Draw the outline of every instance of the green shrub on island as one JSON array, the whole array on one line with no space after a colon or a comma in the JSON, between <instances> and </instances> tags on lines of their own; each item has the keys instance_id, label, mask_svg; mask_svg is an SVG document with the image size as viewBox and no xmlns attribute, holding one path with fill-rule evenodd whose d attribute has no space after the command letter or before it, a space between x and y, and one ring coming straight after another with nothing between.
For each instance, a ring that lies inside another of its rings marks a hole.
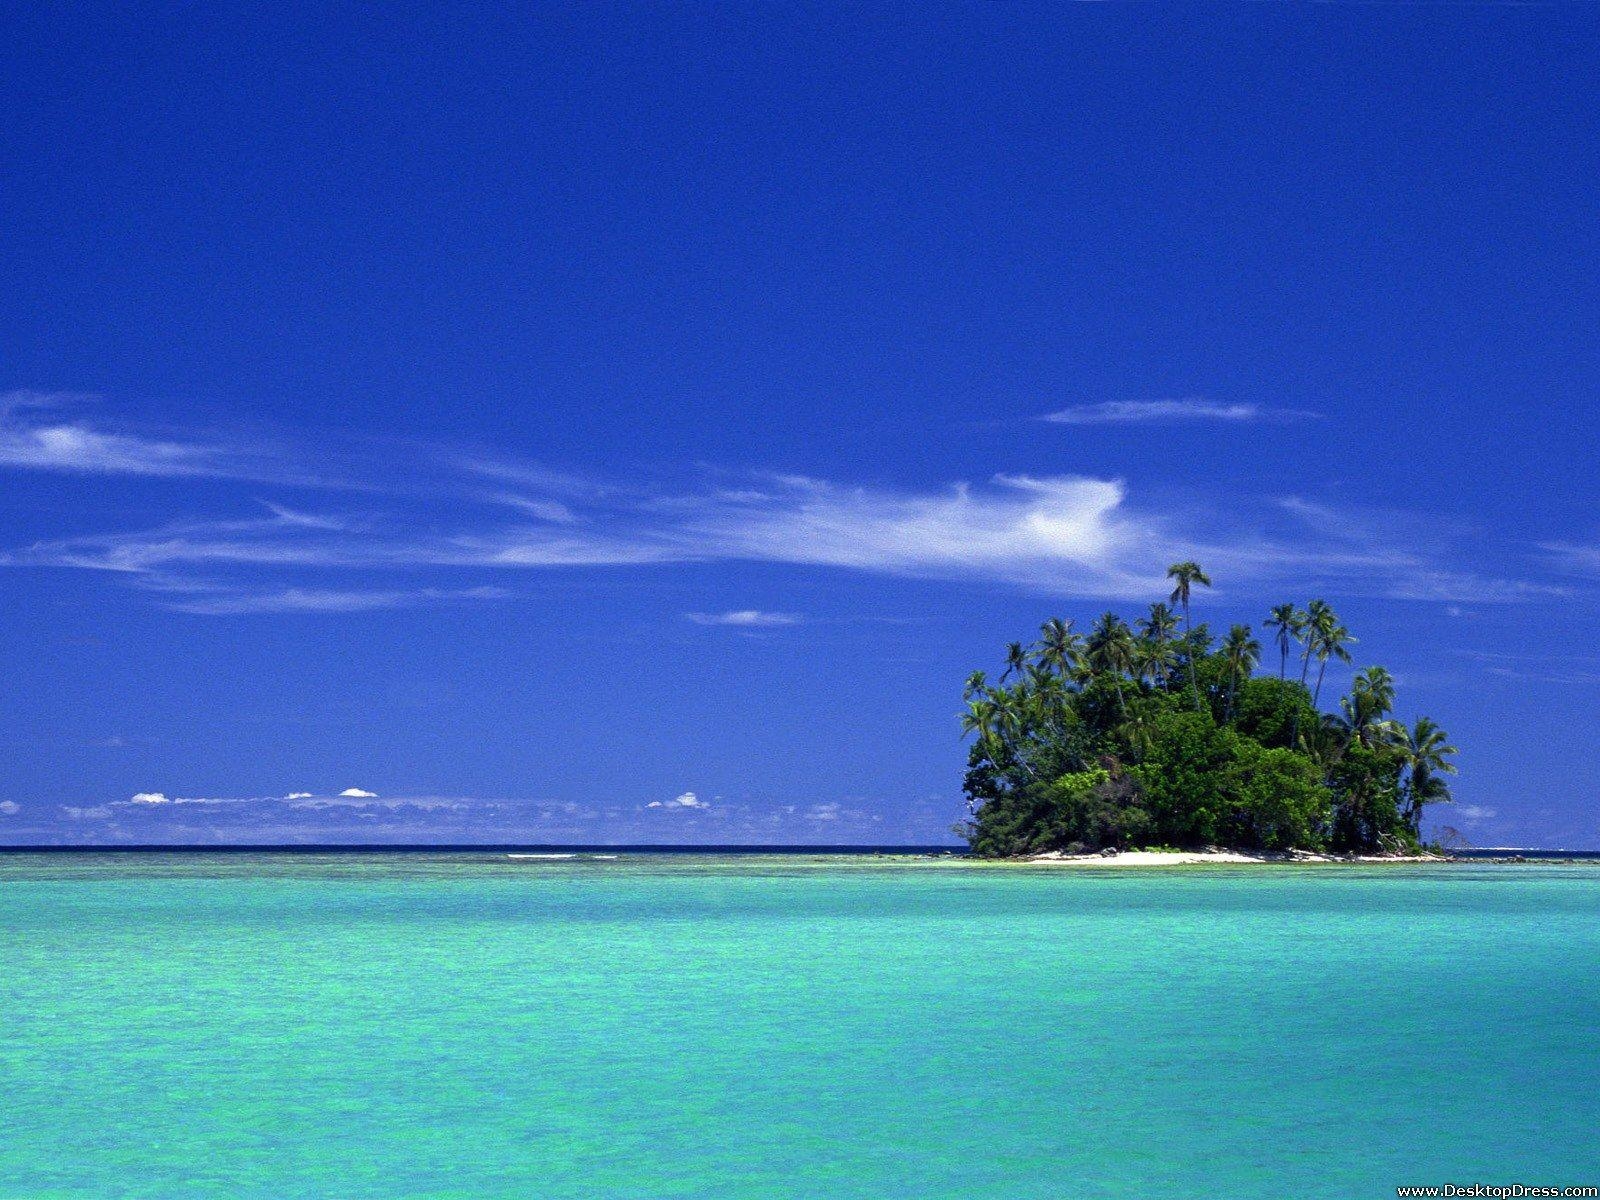
<instances>
[{"instance_id":1,"label":"green shrub on island","mask_svg":"<svg viewBox=\"0 0 1600 1200\"><path fill-rule=\"evenodd\" d=\"M1326 601L1275 606L1265 624L1279 657L1277 676L1254 675L1263 651L1250 626L1234 625L1220 644L1190 618L1190 591L1211 582L1193 562L1172 566L1172 606L1158 602L1132 627L1113 612L1099 618L1085 638L1067 620L1049 619L1032 647L1013 642L997 685L978 672L967 681L963 730L974 737L964 784L970 816L955 828L981 857L1011 857L1049 852L1090 853L1113 847L1218 845L1242 849L1396 853L1418 850L1423 808L1452 798L1443 776L1456 773L1447 736L1425 716L1409 728L1394 718L1393 678L1380 666L1361 671L1333 714L1317 707L1329 661L1351 662L1348 646L1355 641Z\"/></svg>"}]
</instances>

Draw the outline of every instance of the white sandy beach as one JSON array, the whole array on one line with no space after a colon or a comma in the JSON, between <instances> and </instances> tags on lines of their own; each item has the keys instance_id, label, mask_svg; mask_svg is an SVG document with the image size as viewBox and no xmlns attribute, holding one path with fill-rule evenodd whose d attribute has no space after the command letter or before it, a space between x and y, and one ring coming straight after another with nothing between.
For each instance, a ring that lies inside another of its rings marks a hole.
<instances>
[{"instance_id":1,"label":"white sandy beach","mask_svg":"<svg viewBox=\"0 0 1600 1200\"><path fill-rule=\"evenodd\" d=\"M1438 855L1393 856L1340 856L1300 852L1278 853L1255 853L1216 849L1189 851L1126 851L1108 855L1067 855L1060 852L1051 852L1019 860L1034 865L1088 867L1134 867L1198 865L1314 863L1398 863L1443 862L1450 860Z\"/></svg>"}]
</instances>

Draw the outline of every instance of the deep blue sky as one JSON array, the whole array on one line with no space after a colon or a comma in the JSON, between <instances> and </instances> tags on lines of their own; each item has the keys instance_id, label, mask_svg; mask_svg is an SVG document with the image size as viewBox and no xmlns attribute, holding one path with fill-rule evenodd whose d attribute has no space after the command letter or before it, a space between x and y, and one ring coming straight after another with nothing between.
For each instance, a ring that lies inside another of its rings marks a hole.
<instances>
[{"instance_id":1,"label":"deep blue sky","mask_svg":"<svg viewBox=\"0 0 1600 1200\"><path fill-rule=\"evenodd\" d=\"M1199 556L1217 581L1197 610L1216 624L1260 619L1271 601L1326 596L1401 685L1401 715L1432 714L1463 748L1453 822L1478 844L1600 845L1597 457L1600 13L1593 4L582 6L513 15L419 6L171 6L118 12L6 6L0 122L0 410L0 842L134 840L930 841L960 815L959 685L1051 614L1137 613L1174 557Z\"/></svg>"}]
</instances>

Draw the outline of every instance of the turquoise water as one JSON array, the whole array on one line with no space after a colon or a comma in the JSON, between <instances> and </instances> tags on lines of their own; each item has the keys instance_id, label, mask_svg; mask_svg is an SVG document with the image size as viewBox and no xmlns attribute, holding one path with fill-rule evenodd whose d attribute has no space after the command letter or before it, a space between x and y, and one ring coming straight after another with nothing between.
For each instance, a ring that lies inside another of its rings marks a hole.
<instances>
[{"instance_id":1,"label":"turquoise water","mask_svg":"<svg viewBox=\"0 0 1600 1200\"><path fill-rule=\"evenodd\" d=\"M0 856L0 1098L0 1197L1072 1197L1389 1197L1398 1183L1600 1184L1600 867L1576 864L1064 870L907 860L626 855L614 860L509 860L500 854Z\"/></svg>"}]
</instances>

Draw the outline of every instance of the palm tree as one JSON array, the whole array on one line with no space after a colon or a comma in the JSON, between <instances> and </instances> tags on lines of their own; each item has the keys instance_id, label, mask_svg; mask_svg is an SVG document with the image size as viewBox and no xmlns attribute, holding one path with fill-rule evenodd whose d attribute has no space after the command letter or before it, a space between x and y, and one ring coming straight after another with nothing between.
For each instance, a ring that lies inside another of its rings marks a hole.
<instances>
[{"instance_id":1,"label":"palm tree","mask_svg":"<svg viewBox=\"0 0 1600 1200\"><path fill-rule=\"evenodd\" d=\"M980 670L974 672L968 677L963 692L963 699L969 702L976 697L983 696L987 692L986 673Z\"/></svg>"},{"instance_id":2,"label":"palm tree","mask_svg":"<svg viewBox=\"0 0 1600 1200\"><path fill-rule=\"evenodd\" d=\"M1013 674L1021 675L1027 663L1027 654L1021 642L1010 642L1007 649L1007 667L1000 678L1002 684Z\"/></svg>"},{"instance_id":3,"label":"palm tree","mask_svg":"<svg viewBox=\"0 0 1600 1200\"><path fill-rule=\"evenodd\" d=\"M1395 684L1392 676L1383 666L1373 665L1357 675L1353 687L1371 697L1374 710L1378 715L1386 715L1393 710L1395 695Z\"/></svg>"},{"instance_id":4,"label":"palm tree","mask_svg":"<svg viewBox=\"0 0 1600 1200\"><path fill-rule=\"evenodd\" d=\"M1337 619L1331 608L1325 606L1322 621L1312 629L1310 635L1315 654L1319 662L1319 672L1313 695L1313 707L1317 705L1328 661L1334 657L1345 663L1352 661L1347 646L1357 641Z\"/></svg>"},{"instance_id":5,"label":"palm tree","mask_svg":"<svg viewBox=\"0 0 1600 1200\"><path fill-rule=\"evenodd\" d=\"M1187 560L1170 565L1167 571L1167 577L1174 581L1175 585L1169 601L1182 605L1186 634L1191 629L1190 610L1190 599L1192 587L1196 584L1207 587L1211 587L1211 581L1197 562ZM1189 657L1189 671L1196 707L1201 706L1192 653Z\"/></svg>"},{"instance_id":6,"label":"palm tree","mask_svg":"<svg viewBox=\"0 0 1600 1200\"><path fill-rule=\"evenodd\" d=\"M1108 611L1099 618L1092 630L1086 644L1085 656L1092 669L1111 674L1122 715L1126 718L1127 712L1121 677L1133 669L1135 658L1134 640L1128 627L1117 614Z\"/></svg>"},{"instance_id":7,"label":"palm tree","mask_svg":"<svg viewBox=\"0 0 1600 1200\"><path fill-rule=\"evenodd\" d=\"M1406 795L1407 802L1404 815L1414 834L1419 833L1421 811L1426 804L1451 801L1449 785L1439 776L1456 773L1456 766L1447 760L1457 753L1457 748L1448 744L1447 734L1428 717L1419 717L1413 729L1407 730L1401 727L1401 739L1395 744L1403 765L1409 773Z\"/></svg>"},{"instance_id":8,"label":"palm tree","mask_svg":"<svg viewBox=\"0 0 1600 1200\"><path fill-rule=\"evenodd\" d=\"M1275 640L1280 652L1280 679L1286 678L1286 665L1290 642L1299 640L1305 629L1309 616L1303 611L1297 609L1293 603L1284 603L1273 607L1263 627L1276 630Z\"/></svg>"},{"instance_id":9,"label":"palm tree","mask_svg":"<svg viewBox=\"0 0 1600 1200\"><path fill-rule=\"evenodd\" d=\"M999 751L1004 748L1004 739L1000 733L1001 717L1000 706L993 694L969 700L967 711L961 715L961 729L963 738L970 734L977 734L977 744L992 764L999 768L1001 757Z\"/></svg>"},{"instance_id":10,"label":"palm tree","mask_svg":"<svg viewBox=\"0 0 1600 1200\"><path fill-rule=\"evenodd\" d=\"M1036 656L1043 665L1054 670L1063 680L1069 677L1081 653L1082 638L1072 631L1072 621L1051 617L1041 628L1041 637L1037 647Z\"/></svg>"},{"instance_id":11,"label":"palm tree","mask_svg":"<svg viewBox=\"0 0 1600 1200\"><path fill-rule=\"evenodd\" d=\"M1315 646L1318 630L1336 623L1337 619L1326 601L1319 599L1311 600L1302 616L1300 628L1297 635L1303 641L1301 685L1305 685L1307 681L1310 661L1315 651Z\"/></svg>"},{"instance_id":12,"label":"palm tree","mask_svg":"<svg viewBox=\"0 0 1600 1200\"><path fill-rule=\"evenodd\" d=\"M1241 676L1248 677L1258 664L1262 647L1253 636L1249 625L1235 624L1231 629L1222 649L1229 668L1229 687L1226 699L1224 721L1231 720L1236 692Z\"/></svg>"},{"instance_id":13,"label":"palm tree","mask_svg":"<svg viewBox=\"0 0 1600 1200\"><path fill-rule=\"evenodd\" d=\"M1371 666L1354 679L1351 696L1341 699L1340 706L1343 716L1332 719L1343 734L1347 745L1359 743L1368 749L1396 744L1406 731L1396 722L1385 718L1392 711L1395 691L1392 677L1382 666Z\"/></svg>"},{"instance_id":14,"label":"palm tree","mask_svg":"<svg viewBox=\"0 0 1600 1200\"><path fill-rule=\"evenodd\" d=\"M1326 768L1341 758L1351 744L1346 723L1339 717L1332 714L1318 714L1319 720L1302 735L1296 732L1296 746Z\"/></svg>"},{"instance_id":15,"label":"palm tree","mask_svg":"<svg viewBox=\"0 0 1600 1200\"><path fill-rule=\"evenodd\" d=\"M1138 639L1137 648L1138 653L1137 670L1140 678L1148 677L1152 684L1164 684L1170 677L1172 666L1177 657L1171 642L1147 637Z\"/></svg>"},{"instance_id":16,"label":"palm tree","mask_svg":"<svg viewBox=\"0 0 1600 1200\"><path fill-rule=\"evenodd\" d=\"M1355 641L1339 623L1334 610L1324 599L1314 599L1308 603L1306 610L1298 615L1300 623L1295 635L1303 641L1301 685L1306 686L1311 658L1316 654L1321 662L1316 693L1313 698L1313 707L1317 705L1328 656L1340 657L1344 661L1350 661L1349 653L1343 649L1344 643ZM1297 705L1291 727L1290 744L1295 746L1300 735L1300 713ZM1330 643L1329 638L1337 642L1337 649Z\"/></svg>"},{"instance_id":17,"label":"palm tree","mask_svg":"<svg viewBox=\"0 0 1600 1200\"><path fill-rule=\"evenodd\" d=\"M1154 743L1154 733L1149 721L1143 715L1135 715L1114 727L1112 733L1121 738L1128 744L1134 761L1141 761L1149 752Z\"/></svg>"},{"instance_id":18,"label":"palm tree","mask_svg":"<svg viewBox=\"0 0 1600 1200\"><path fill-rule=\"evenodd\" d=\"M998 714L998 708L993 700L979 697L968 700L968 709L961 717L961 725L963 737L972 733L977 733L980 744L986 744L995 732Z\"/></svg>"},{"instance_id":19,"label":"palm tree","mask_svg":"<svg viewBox=\"0 0 1600 1200\"><path fill-rule=\"evenodd\" d=\"M1036 777L1036 773L1022 752L1019 742L1022 734L1027 729L1027 721L1021 697L1014 691L1001 691L993 695L994 713L994 723L999 735L1000 744L1009 749L1012 757L1032 777Z\"/></svg>"},{"instance_id":20,"label":"palm tree","mask_svg":"<svg viewBox=\"0 0 1600 1200\"><path fill-rule=\"evenodd\" d=\"M1151 605L1147 617L1141 618L1135 623L1141 634L1155 646L1151 661L1163 667L1161 681L1164 687L1169 673L1164 669L1171 662L1171 656L1165 652L1168 640L1174 635L1177 627L1177 617L1166 603L1158 602Z\"/></svg>"},{"instance_id":21,"label":"palm tree","mask_svg":"<svg viewBox=\"0 0 1600 1200\"><path fill-rule=\"evenodd\" d=\"M1053 673L1043 665L1037 664L1029 668L1030 694L1040 725L1055 725L1063 719L1067 704L1067 692L1063 678Z\"/></svg>"}]
</instances>

